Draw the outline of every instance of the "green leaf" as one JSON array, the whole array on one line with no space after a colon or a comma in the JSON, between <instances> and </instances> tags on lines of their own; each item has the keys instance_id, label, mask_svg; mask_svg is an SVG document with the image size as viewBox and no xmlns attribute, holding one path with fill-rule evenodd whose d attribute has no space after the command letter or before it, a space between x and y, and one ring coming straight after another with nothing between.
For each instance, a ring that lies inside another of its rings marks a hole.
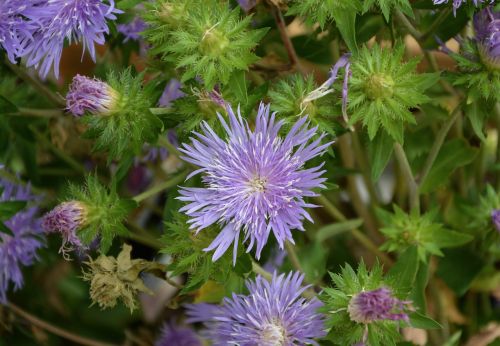
<instances>
[{"instance_id":1,"label":"green leaf","mask_svg":"<svg viewBox=\"0 0 500 346\"><path fill-rule=\"evenodd\" d=\"M357 54L358 50L356 39L356 11L347 11L338 7L334 7L332 10L332 15L336 23L336 25L349 49L353 54Z\"/></svg>"},{"instance_id":2,"label":"green leaf","mask_svg":"<svg viewBox=\"0 0 500 346\"><path fill-rule=\"evenodd\" d=\"M354 219L336 223L325 226L318 230L316 234L316 242L322 242L329 238L336 236L340 234L351 230L360 227L363 223L363 219Z\"/></svg>"},{"instance_id":3,"label":"green leaf","mask_svg":"<svg viewBox=\"0 0 500 346\"><path fill-rule=\"evenodd\" d=\"M406 291L410 291L413 286L418 271L419 265L419 260L417 248L416 246L411 246L402 253L396 263L392 266L387 275L388 279L395 283L393 284L402 290Z\"/></svg>"},{"instance_id":4,"label":"green leaf","mask_svg":"<svg viewBox=\"0 0 500 346\"><path fill-rule=\"evenodd\" d=\"M482 109L479 102L474 102L466 106L465 112L471 124L473 130L476 135L484 142L486 138L483 132L484 122L486 117L486 113Z\"/></svg>"},{"instance_id":5,"label":"green leaf","mask_svg":"<svg viewBox=\"0 0 500 346\"><path fill-rule=\"evenodd\" d=\"M468 164L472 162L477 154L478 150L467 144L464 140L458 139L454 139L444 144L435 161L431 169L420 189L422 193L428 193L432 191L449 180L450 175L458 168Z\"/></svg>"},{"instance_id":6,"label":"green leaf","mask_svg":"<svg viewBox=\"0 0 500 346\"><path fill-rule=\"evenodd\" d=\"M429 317L423 315L418 313L419 312L414 312L409 315L410 319L410 323L413 327L421 329L442 329L442 327L440 324Z\"/></svg>"},{"instance_id":7,"label":"green leaf","mask_svg":"<svg viewBox=\"0 0 500 346\"><path fill-rule=\"evenodd\" d=\"M7 201L5 202L1 202L0 205L0 220L5 221L9 219L26 206L27 202L25 201Z\"/></svg>"},{"instance_id":8,"label":"green leaf","mask_svg":"<svg viewBox=\"0 0 500 346\"><path fill-rule=\"evenodd\" d=\"M445 229L439 232L435 232L433 235L434 244L441 248L450 247L454 247L459 246L471 241L474 237L472 235L451 230Z\"/></svg>"},{"instance_id":9,"label":"green leaf","mask_svg":"<svg viewBox=\"0 0 500 346\"><path fill-rule=\"evenodd\" d=\"M452 335L449 339L443 346L457 346L460 344L460 340L462 333L462 331L458 331Z\"/></svg>"},{"instance_id":10,"label":"green leaf","mask_svg":"<svg viewBox=\"0 0 500 346\"><path fill-rule=\"evenodd\" d=\"M139 0L122 0L117 3L117 8L121 9L122 10L126 10L134 8L137 5L143 1Z\"/></svg>"},{"instance_id":11,"label":"green leaf","mask_svg":"<svg viewBox=\"0 0 500 346\"><path fill-rule=\"evenodd\" d=\"M425 262L420 262L418 272L416 276L413 288L410 294L410 299L413 303L413 304L420 312L425 313L426 311L426 299L425 290L429 280L429 261Z\"/></svg>"},{"instance_id":12,"label":"green leaf","mask_svg":"<svg viewBox=\"0 0 500 346\"><path fill-rule=\"evenodd\" d=\"M372 160L371 165L371 173L372 179L376 182L380 177L388 163L392 155L394 145L394 141L392 137L388 135L385 131L379 131L373 140L369 142L369 148L371 155Z\"/></svg>"},{"instance_id":13,"label":"green leaf","mask_svg":"<svg viewBox=\"0 0 500 346\"><path fill-rule=\"evenodd\" d=\"M245 71L241 70L238 70L233 73L229 82L229 85L231 85L231 89L235 95L240 104L244 106L248 104L248 95L247 84L245 76Z\"/></svg>"}]
</instances>

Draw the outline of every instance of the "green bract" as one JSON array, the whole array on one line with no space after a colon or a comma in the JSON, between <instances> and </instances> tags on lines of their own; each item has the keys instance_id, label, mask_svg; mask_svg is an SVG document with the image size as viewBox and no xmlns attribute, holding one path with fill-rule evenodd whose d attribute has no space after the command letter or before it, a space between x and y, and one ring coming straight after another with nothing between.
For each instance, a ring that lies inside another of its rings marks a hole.
<instances>
[{"instance_id":1,"label":"green bract","mask_svg":"<svg viewBox=\"0 0 500 346\"><path fill-rule=\"evenodd\" d=\"M77 234L84 244L88 245L98 237L100 240L100 250L104 254L108 251L115 236L120 235L127 235L128 231L123 222L130 211L136 207L136 203L131 200L125 200L120 198L114 189L111 190L100 184L96 177L88 175L84 186L79 186L71 184L69 187L69 196L68 200L78 201L84 205L86 209L86 220Z\"/></svg>"},{"instance_id":2,"label":"green bract","mask_svg":"<svg viewBox=\"0 0 500 346\"><path fill-rule=\"evenodd\" d=\"M472 240L472 236L445 228L442 224L434 221L437 215L437 209L431 211L424 215L420 215L415 211L408 214L394 204L394 214L380 209L377 212L380 218L384 223L384 227L379 230L387 237L387 241L381 247L382 250L402 252L412 245L417 247L420 260L426 263L428 254L443 256L441 249L451 247L459 246Z\"/></svg>"},{"instance_id":3,"label":"green bract","mask_svg":"<svg viewBox=\"0 0 500 346\"><path fill-rule=\"evenodd\" d=\"M417 74L415 70L419 59L415 57L406 63L402 61L405 47L401 44L397 44L394 48L381 48L377 43L370 49L363 47L358 54L353 56L351 64L352 76L350 80L348 109L352 115L350 121L352 125L360 120L367 129L370 138L372 141L380 127L390 135L396 142L403 143L404 124L408 123L415 124L416 122L410 109L430 100L424 93L426 89L436 82L438 78L438 74Z\"/></svg>"},{"instance_id":4,"label":"green bract","mask_svg":"<svg viewBox=\"0 0 500 346\"><path fill-rule=\"evenodd\" d=\"M329 133L335 135L333 116L340 115L340 108L336 111L334 107L334 101L328 96L317 99L311 101L307 101L306 97L317 88L312 75L305 78L300 75L294 75L288 78L278 81L275 85L269 92L269 96L271 100L271 106L272 110L277 112L282 117L287 117L290 123L294 122L298 116L303 116L307 115L312 122L318 125L321 130Z\"/></svg>"},{"instance_id":5,"label":"green bract","mask_svg":"<svg viewBox=\"0 0 500 346\"><path fill-rule=\"evenodd\" d=\"M384 278L381 266L377 264L369 272L362 260L356 273L348 263L342 269L340 274L329 273L336 288L325 288L323 298L325 305L325 310L329 317L327 324L331 329L328 337L335 345L353 345L358 343L363 339L363 335L368 331L368 344L371 346L378 346L395 345L401 338L399 331L401 322L386 320L374 321L368 324L358 323L351 320L348 310L349 303L353 297L361 292L375 290L383 287L391 289L395 294L397 298L403 299L407 298L406 294L403 295Z\"/></svg>"},{"instance_id":6,"label":"green bract","mask_svg":"<svg viewBox=\"0 0 500 346\"><path fill-rule=\"evenodd\" d=\"M372 6L377 5L381 10L383 14L386 21L390 21L389 20L391 13L394 9L401 11L408 16L413 17L413 11L410 4L408 0L364 0L363 8L363 12L367 12Z\"/></svg>"},{"instance_id":7,"label":"green bract","mask_svg":"<svg viewBox=\"0 0 500 346\"><path fill-rule=\"evenodd\" d=\"M312 24L319 23L322 29L328 21L337 21L338 14L349 12L359 12L361 9L361 4L359 0L295 0L291 2L287 15L298 15L304 18L308 24L314 25Z\"/></svg>"},{"instance_id":8,"label":"green bract","mask_svg":"<svg viewBox=\"0 0 500 346\"><path fill-rule=\"evenodd\" d=\"M491 185L488 185L486 189L486 193L480 197L479 204L473 207L469 207L468 213L473 220L470 224L471 228L478 231L483 234L493 231L497 232L495 228L492 221L492 211L500 209L500 193L497 193Z\"/></svg>"},{"instance_id":9,"label":"green bract","mask_svg":"<svg viewBox=\"0 0 500 346\"><path fill-rule=\"evenodd\" d=\"M226 283L232 272L233 267L232 260L232 254L228 251L216 262L212 262L212 254L203 251L213 240L217 235L219 231L216 227L211 227L196 235L193 230L190 230L187 221L187 217L183 214L174 214L174 221L166 223L166 232L162 239L163 247L162 252L172 256L172 263L169 268L174 276L184 273L189 273L188 280L182 292L188 292L197 289L208 280L212 280L219 283ZM249 257L244 251L242 244L239 244L237 263L235 270L238 271L249 272L251 268Z\"/></svg>"},{"instance_id":10,"label":"green bract","mask_svg":"<svg viewBox=\"0 0 500 346\"><path fill-rule=\"evenodd\" d=\"M114 94L115 102L111 110L106 115L87 115L82 119L88 126L85 137L95 139L94 149L108 151L108 161L117 160L125 156L138 155L141 151L144 143L156 141L162 128L162 122L149 111L152 105L151 90L152 85L143 88L144 73L134 76L129 68L119 74L112 72L108 74L107 82Z\"/></svg>"},{"instance_id":11,"label":"green bract","mask_svg":"<svg viewBox=\"0 0 500 346\"><path fill-rule=\"evenodd\" d=\"M248 26L251 20L250 16L240 19L240 9L230 10L226 2L210 0L210 5L205 1L192 2L188 10L183 12L184 20L175 24L179 24L168 33L168 39L155 50L164 54L166 60L174 62L177 68L183 69L182 81L198 77L202 78L207 89L211 90L216 83L227 83L233 71L238 70L246 70L249 65L259 59L252 51L262 37L267 31L267 29L249 30ZM161 33L152 32L150 36L152 40L162 42ZM165 30L169 30L172 24L165 24ZM149 16L161 13L159 12L150 12ZM167 1L163 6L171 7Z\"/></svg>"}]
</instances>

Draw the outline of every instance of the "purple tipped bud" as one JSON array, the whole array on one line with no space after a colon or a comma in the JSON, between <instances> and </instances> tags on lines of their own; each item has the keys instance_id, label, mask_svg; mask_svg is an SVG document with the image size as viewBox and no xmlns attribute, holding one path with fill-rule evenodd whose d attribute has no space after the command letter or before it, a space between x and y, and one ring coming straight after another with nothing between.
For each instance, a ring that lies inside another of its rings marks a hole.
<instances>
[{"instance_id":1,"label":"purple tipped bud","mask_svg":"<svg viewBox=\"0 0 500 346\"><path fill-rule=\"evenodd\" d=\"M186 95L185 94L181 89L182 84L176 79L174 78L169 81L164 90L164 91L159 100L158 103L159 106L167 108L170 107L172 102L177 99L181 98Z\"/></svg>"},{"instance_id":2,"label":"purple tipped bud","mask_svg":"<svg viewBox=\"0 0 500 346\"><path fill-rule=\"evenodd\" d=\"M500 232L500 209L495 209L497 210L493 210L491 214L493 224L495 225L497 231Z\"/></svg>"},{"instance_id":3,"label":"purple tipped bud","mask_svg":"<svg viewBox=\"0 0 500 346\"><path fill-rule=\"evenodd\" d=\"M69 201L61 203L43 217L42 222L42 228L47 233L51 233L56 232L61 234L63 241L60 251L65 255L69 250L86 248L76 234L79 229L86 223L87 213L87 207L82 202L76 201Z\"/></svg>"},{"instance_id":4,"label":"purple tipped bud","mask_svg":"<svg viewBox=\"0 0 500 346\"><path fill-rule=\"evenodd\" d=\"M500 70L500 12L495 11L493 7L489 7L477 13L474 17L474 27L476 34L476 39L477 39L483 61L489 66Z\"/></svg>"},{"instance_id":5,"label":"purple tipped bud","mask_svg":"<svg viewBox=\"0 0 500 346\"><path fill-rule=\"evenodd\" d=\"M379 320L390 320L397 321L402 320L408 322L409 318L405 311L406 310L411 310L410 302L400 300L392 296L391 290L387 288L381 288L371 291L364 291L354 296L350 301L348 306L348 310L351 320L360 323L367 324Z\"/></svg>"},{"instance_id":6,"label":"purple tipped bud","mask_svg":"<svg viewBox=\"0 0 500 346\"><path fill-rule=\"evenodd\" d=\"M110 87L107 83L101 81L95 78L93 79L80 75L76 75L73 80L70 86L70 89L66 97L67 106L67 110L75 116L81 116L88 112L98 115L108 115L112 113L116 104L118 95L116 91Z\"/></svg>"}]
</instances>

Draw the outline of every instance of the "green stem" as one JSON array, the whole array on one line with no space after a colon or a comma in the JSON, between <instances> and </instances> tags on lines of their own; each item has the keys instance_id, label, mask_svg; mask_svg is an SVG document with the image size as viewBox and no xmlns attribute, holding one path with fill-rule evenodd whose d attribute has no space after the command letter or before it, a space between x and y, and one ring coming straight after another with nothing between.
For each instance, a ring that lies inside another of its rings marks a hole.
<instances>
[{"instance_id":1,"label":"green stem","mask_svg":"<svg viewBox=\"0 0 500 346\"><path fill-rule=\"evenodd\" d=\"M137 202L138 203L148 198L165 190L175 186L184 180L188 172L187 170L175 176L171 179L164 182L134 197L133 200Z\"/></svg>"},{"instance_id":2,"label":"green stem","mask_svg":"<svg viewBox=\"0 0 500 346\"><path fill-rule=\"evenodd\" d=\"M371 178L369 165L368 160L360 142L360 140L357 132L351 132L351 134L354 152L362 174L364 181L369 193L370 197L370 201L374 207L379 207L378 195L373 182Z\"/></svg>"},{"instance_id":3,"label":"green stem","mask_svg":"<svg viewBox=\"0 0 500 346\"><path fill-rule=\"evenodd\" d=\"M159 241L157 240L152 237L140 234L130 232L125 236L128 238L132 240L156 250L161 250L162 248L161 243L157 242Z\"/></svg>"},{"instance_id":4,"label":"green stem","mask_svg":"<svg viewBox=\"0 0 500 346\"><path fill-rule=\"evenodd\" d=\"M293 244L291 243L287 240L285 243L285 248L286 250L290 261L295 270L302 272L303 272L303 270L296 252Z\"/></svg>"},{"instance_id":5,"label":"green stem","mask_svg":"<svg viewBox=\"0 0 500 346\"><path fill-rule=\"evenodd\" d=\"M169 153L171 153L176 156L180 158L181 154L177 148L171 143L165 135L161 135L158 140L158 144L163 147L167 149L168 149Z\"/></svg>"},{"instance_id":6,"label":"green stem","mask_svg":"<svg viewBox=\"0 0 500 346\"><path fill-rule=\"evenodd\" d=\"M395 15L398 19L405 27L412 36L418 41L420 41L423 35L417 30L409 20L400 10L396 9L395 11Z\"/></svg>"},{"instance_id":7,"label":"green stem","mask_svg":"<svg viewBox=\"0 0 500 346\"><path fill-rule=\"evenodd\" d=\"M456 120L460 114L461 107L460 103L454 110L449 118L443 125L438 133L433 145L422 170L418 178L417 177L418 186L420 187L427 177L442 146L447 135L453 124Z\"/></svg>"},{"instance_id":8,"label":"green stem","mask_svg":"<svg viewBox=\"0 0 500 346\"><path fill-rule=\"evenodd\" d=\"M24 108L20 107L17 112L12 113L8 113L9 115L20 116L38 117L43 118L52 118L60 116L63 114L62 111L55 109L38 109Z\"/></svg>"},{"instance_id":9,"label":"green stem","mask_svg":"<svg viewBox=\"0 0 500 346\"><path fill-rule=\"evenodd\" d=\"M443 22L448 16L451 12L452 11L451 7L447 8L441 12L434 22L430 25L426 32L421 36L421 41L423 41L433 35L435 31Z\"/></svg>"},{"instance_id":10,"label":"green stem","mask_svg":"<svg viewBox=\"0 0 500 346\"><path fill-rule=\"evenodd\" d=\"M362 232L358 229L353 229L351 232L355 239L376 256L381 259L381 261L390 266L394 263L391 258L384 253L380 251L375 243ZM324 196L320 195L321 196L316 197L320 204L324 206L326 211L335 219L341 222L348 220L343 213L335 207L335 205L331 202Z\"/></svg>"},{"instance_id":11,"label":"green stem","mask_svg":"<svg viewBox=\"0 0 500 346\"><path fill-rule=\"evenodd\" d=\"M74 334L68 331L53 325L45 321L40 319L17 306L12 303L8 303L7 306L11 311L20 317L24 319L34 326L40 328L65 339L78 344L88 346L113 346L113 344L106 343L84 337Z\"/></svg>"},{"instance_id":12,"label":"green stem","mask_svg":"<svg viewBox=\"0 0 500 346\"><path fill-rule=\"evenodd\" d=\"M16 75L24 81L29 84L41 94L45 96L50 102L57 106L66 107L65 100L59 96L47 87L37 79L33 77L29 74L22 68L18 67L19 66L12 64L9 60L5 59L6 64Z\"/></svg>"},{"instance_id":13,"label":"green stem","mask_svg":"<svg viewBox=\"0 0 500 346\"><path fill-rule=\"evenodd\" d=\"M419 214L420 210L420 203L419 199L418 186L412 172L411 167L409 163L403 148L402 148L401 144L396 142L394 145L394 149L395 155L400 164L402 171L403 175L404 175L409 187L409 202L411 210L416 210Z\"/></svg>"}]
</instances>

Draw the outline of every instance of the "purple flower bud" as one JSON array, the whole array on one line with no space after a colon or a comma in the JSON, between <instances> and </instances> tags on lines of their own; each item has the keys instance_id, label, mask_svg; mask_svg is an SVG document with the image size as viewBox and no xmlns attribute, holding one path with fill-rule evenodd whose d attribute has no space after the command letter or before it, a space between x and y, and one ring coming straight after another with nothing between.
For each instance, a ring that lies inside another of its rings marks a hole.
<instances>
[{"instance_id":1,"label":"purple flower bud","mask_svg":"<svg viewBox=\"0 0 500 346\"><path fill-rule=\"evenodd\" d=\"M117 25L117 29L119 33L123 34L125 38L123 42L134 41L139 41L141 37L140 34L147 28L147 24L139 17L135 17L131 22L125 24L121 24Z\"/></svg>"},{"instance_id":2,"label":"purple flower bud","mask_svg":"<svg viewBox=\"0 0 500 346\"><path fill-rule=\"evenodd\" d=\"M190 328L182 327L172 323L167 323L162 329L160 337L156 341L154 346L203 346L200 340L194 331Z\"/></svg>"},{"instance_id":3,"label":"purple flower bud","mask_svg":"<svg viewBox=\"0 0 500 346\"><path fill-rule=\"evenodd\" d=\"M75 116L81 116L88 112L97 115L108 115L112 113L117 102L118 93L106 83L95 78L93 79L80 75L76 75L71 83L69 91L66 96L67 110Z\"/></svg>"},{"instance_id":4,"label":"purple flower bud","mask_svg":"<svg viewBox=\"0 0 500 346\"><path fill-rule=\"evenodd\" d=\"M481 57L488 66L498 69L500 69L500 12L495 11L493 7L488 7L481 11L474 16L474 27L476 34L476 39L478 43Z\"/></svg>"},{"instance_id":5,"label":"purple flower bud","mask_svg":"<svg viewBox=\"0 0 500 346\"><path fill-rule=\"evenodd\" d=\"M87 208L82 202L76 201L68 201L60 204L43 216L42 227L46 233L51 233L56 232L61 234L63 243L60 249L60 254L61 252L66 258L67 252L77 249L87 248L85 247L77 235L77 231L86 223L87 213L88 213Z\"/></svg>"},{"instance_id":6,"label":"purple flower bud","mask_svg":"<svg viewBox=\"0 0 500 346\"><path fill-rule=\"evenodd\" d=\"M381 288L371 291L363 291L351 298L348 306L348 310L351 320L360 323L366 324L380 320L390 320L397 321L402 320L408 322L409 318L405 311L406 310L411 309L410 302L400 300L392 296L391 290L387 288Z\"/></svg>"},{"instance_id":7,"label":"purple flower bud","mask_svg":"<svg viewBox=\"0 0 500 346\"><path fill-rule=\"evenodd\" d=\"M497 210L493 210L491 214L492 221L495 226L497 231L500 232L500 209L495 209Z\"/></svg>"}]
</instances>

